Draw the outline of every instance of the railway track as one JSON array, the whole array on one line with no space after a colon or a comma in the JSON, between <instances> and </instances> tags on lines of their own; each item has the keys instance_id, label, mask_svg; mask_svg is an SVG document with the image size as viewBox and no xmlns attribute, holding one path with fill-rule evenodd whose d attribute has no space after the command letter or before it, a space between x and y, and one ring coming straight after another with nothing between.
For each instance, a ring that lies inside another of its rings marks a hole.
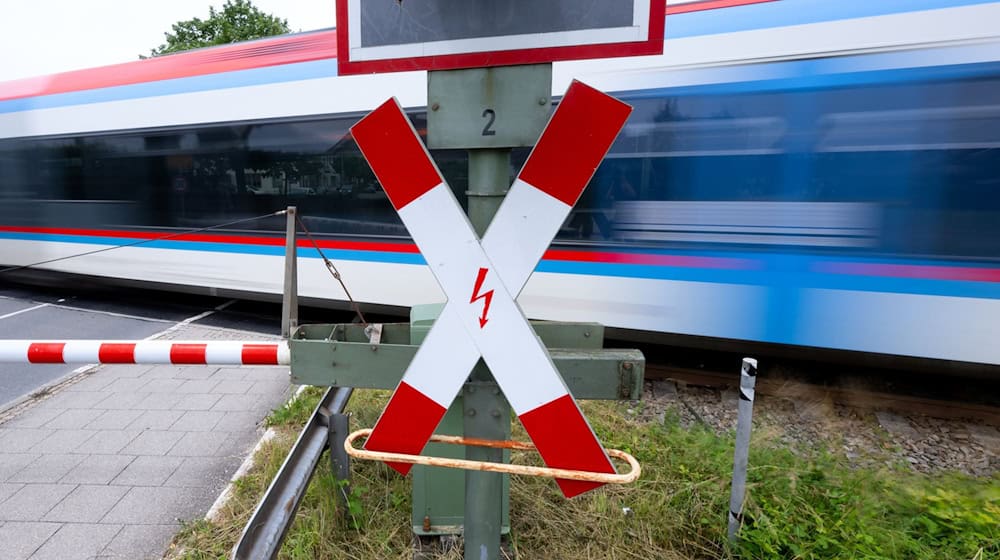
<instances>
[{"instance_id":1,"label":"railway track","mask_svg":"<svg viewBox=\"0 0 1000 560\"><path fill-rule=\"evenodd\" d=\"M908 391L892 392L869 387L872 381L853 375L845 375L838 378L828 378L823 383L806 381L783 375L770 376L762 369L762 375L757 378L756 391L758 395L813 402L828 398L834 403L863 409L882 410L912 414L920 414L938 418L978 420L1000 427L1000 405L972 401L967 398L968 391L941 391L943 398L937 398L913 394ZM646 380L673 380L690 385L715 388L738 387L739 380L738 369L728 372L691 367L681 367L648 363L646 369ZM947 377L947 383L952 384L965 381ZM921 384L933 381L922 380L913 387L927 389Z\"/></svg>"}]
</instances>

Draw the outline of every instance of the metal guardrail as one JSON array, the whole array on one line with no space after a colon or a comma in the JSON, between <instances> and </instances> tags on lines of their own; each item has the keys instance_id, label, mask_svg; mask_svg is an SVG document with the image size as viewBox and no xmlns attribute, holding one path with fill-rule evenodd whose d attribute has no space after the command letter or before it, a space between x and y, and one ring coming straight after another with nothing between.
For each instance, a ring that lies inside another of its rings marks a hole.
<instances>
[{"instance_id":1,"label":"metal guardrail","mask_svg":"<svg viewBox=\"0 0 1000 560\"><path fill-rule=\"evenodd\" d=\"M347 457L343 445L346 435L346 423L336 421L337 416L341 415L353 392L352 388L330 388L324 395L246 526L233 550L232 559L237 560L259 560L276 558L283 540L293 520L324 449L330 447L338 476L344 476Z\"/></svg>"}]
</instances>

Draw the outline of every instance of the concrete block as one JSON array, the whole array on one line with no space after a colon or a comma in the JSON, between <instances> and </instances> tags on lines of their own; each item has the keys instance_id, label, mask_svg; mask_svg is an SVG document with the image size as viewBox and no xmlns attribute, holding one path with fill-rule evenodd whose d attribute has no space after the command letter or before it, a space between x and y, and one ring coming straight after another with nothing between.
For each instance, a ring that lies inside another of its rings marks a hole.
<instances>
[{"instance_id":1,"label":"concrete block","mask_svg":"<svg viewBox=\"0 0 1000 560\"><path fill-rule=\"evenodd\" d=\"M221 490L227 483L237 466L224 458L214 457L188 457L184 461L172 475L164 482L163 486L174 487L191 487Z\"/></svg>"},{"instance_id":2,"label":"concrete block","mask_svg":"<svg viewBox=\"0 0 1000 560\"><path fill-rule=\"evenodd\" d=\"M259 395L236 395L228 394L222 396L212 409L215 411L241 411L245 412L261 410L266 407Z\"/></svg>"},{"instance_id":3,"label":"concrete block","mask_svg":"<svg viewBox=\"0 0 1000 560\"><path fill-rule=\"evenodd\" d=\"M0 521L39 521L50 510L74 490L77 485L67 484L27 484L4 502L3 506L0 510Z\"/></svg>"},{"instance_id":4,"label":"concrete block","mask_svg":"<svg viewBox=\"0 0 1000 560\"><path fill-rule=\"evenodd\" d=\"M109 397L95 405L94 408L114 410L130 410L140 408L137 406L149 396L145 393L122 392L124 393L112 393Z\"/></svg>"},{"instance_id":5,"label":"concrete block","mask_svg":"<svg viewBox=\"0 0 1000 560\"><path fill-rule=\"evenodd\" d=\"M39 428L56 417L63 413L65 409L53 408L46 408L43 403L24 411L19 415L3 424L3 428ZM2 436L0 436L0 449L2 449Z\"/></svg>"},{"instance_id":6,"label":"concrete block","mask_svg":"<svg viewBox=\"0 0 1000 560\"><path fill-rule=\"evenodd\" d=\"M131 489L103 519L101 523L156 524L170 524L180 520L188 520L204 514L217 497L199 488L158 487L137 487Z\"/></svg>"},{"instance_id":7,"label":"concrete block","mask_svg":"<svg viewBox=\"0 0 1000 560\"><path fill-rule=\"evenodd\" d=\"M145 410L172 410L176 409L179 402L189 395L166 393L150 393L133 408Z\"/></svg>"},{"instance_id":8,"label":"concrete block","mask_svg":"<svg viewBox=\"0 0 1000 560\"><path fill-rule=\"evenodd\" d=\"M185 434L182 433L158 430L150 430L143 432L122 449L121 453L128 455L165 455L180 439Z\"/></svg>"},{"instance_id":9,"label":"concrete block","mask_svg":"<svg viewBox=\"0 0 1000 560\"><path fill-rule=\"evenodd\" d=\"M177 524L160 524L158 525L126 525L111 541L98 557L102 560L159 560L164 554L178 528Z\"/></svg>"},{"instance_id":10,"label":"concrete block","mask_svg":"<svg viewBox=\"0 0 1000 560\"><path fill-rule=\"evenodd\" d=\"M253 382L242 380L221 380L215 387L212 392L222 394L232 394L239 395L244 394L255 384Z\"/></svg>"},{"instance_id":11,"label":"concrete block","mask_svg":"<svg viewBox=\"0 0 1000 560\"><path fill-rule=\"evenodd\" d=\"M122 430L131 424L144 413L140 410L105 410L102 414L86 426L87 429L102 430Z\"/></svg>"},{"instance_id":12,"label":"concrete block","mask_svg":"<svg viewBox=\"0 0 1000 560\"><path fill-rule=\"evenodd\" d=\"M243 432L255 431L266 416L266 412L253 412L238 411L234 412L224 412L225 415L214 428L216 431Z\"/></svg>"},{"instance_id":13,"label":"concrete block","mask_svg":"<svg viewBox=\"0 0 1000 560\"><path fill-rule=\"evenodd\" d=\"M14 429L0 429L0 449L5 453L21 453L25 452L53 434L56 430L43 428L16 428Z\"/></svg>"},{"instance_id":14,"label":"concrete block","mask_svg":"<svg viewBox=\"0 0 1000 560\"><path fill-rule=\"evenodd\" d=\"M59 482L77 484L108 484L116 477L134 460L136 456L122 455L91 455L86 457L63 477Z\"/></svg>"},{"instance_id":15,"label":"concrete block","mask_svg":"<svg viewBox=\"0 0 1000 560\"><path fill-rule=\"evenodd\" d=\"M110 483L117 486L161 486L179 467L185 459L179 457L147 456L141 456L136 458L116 477Z\"/></svg>"},{"instance_id":16,"label":"concrete block","mask_svg":"<svg viewBox=\"0 0 1000 560\"><path fill-rule=\"evenodd\" d=\"M97 523L131 488L122 486L90 485L80 485L43 517L44 521L75 523Z\"/></svg>"},{"instance_id":17,"label":"concrete block","mask_svg":"<svg viewBox=\"0 0 1000 560\"><path fill-rule=\"evenodd\" d=\"M229 433L223 432L206 432L187 432L167 454L171 456L179 456L190 457L194 456L209 457L219 454L220 448L231 438Z\"/></svg>"},{"instance_id":18,"label":"concrete block","mask_svg":"<svg viewBox=\"0 0 1000 560\"><path fill-rule=\"evenodd\" d=\"M9 453L0 454L0 483L6 480L20 471L26 466L41 456L39 454Z\"/></svg>"},{"instance_id":19,"label":"concrete block","mask_svg":"<svg viewBox=\"0 0 1000 560\"><path fill-rule=\"evenodd\" d=\"M192 394L190 395L184 395L174 408L177 410L211 410L223 396L218 394Z\"/></svg>"},{"instance_id":20,"label":"concrete block","mask_svg":"<svg viewBox=\"0 0 1000 560\"><path fill-rule=\"evenodd\" d=\"M108 386L119 378L108 374L106 369L102 367L89 374L83 379L64 389L73 392L96 392L105 390Z\"/></svg>"},{"instance_id":21,"label":"concrete block","mask_svg":"<svg viewBox=\"0 0 1000 560\"><path fill-rule=\"evenodd\" d=\"M137 430L165 430L170 428L184 413L184 411L162 410L151 410L145 412L138 418L128 426L128 429Z\"/></svg>"},{"instance_id":22,"label":"concrete block","mask_svg":"<svg viewBox=\"0 0 1000 560\"><path fill-rule=\"evenodd\" d=\"M91 439L87 441L87 445L80 450L92 454L117 454L127 445L137 438L141 432L129 430L99 430Z\"/></svg>"},{"instance_id":23,"label":"concrete block","mask_svg":"<svg viewBox=\"0 0 1000 560\"><path fill-rule=\"evenodd\" d=\"M105 388L105 391L109 391L117 393L129 393L148 392L143 388L151 381L146 378L121 378L116 380Z\"/></svg>"},{"instance_id":24,"label":"concrete block","mask_svg":"<svg viewBox=\"0 0 1000 560\"><path fill-rule=\"evenodd\" d=\"M162 378L160 379L151 379L143 388L143 392L156 393L171 393L176 391L180 386L184 384L186 380L173 378Z\"/></svg>"},{"instance_id":25,"label":"concrete block","mask_svg":"<svg viewBox=\"0 0 1000 560\"><path fill-rule=\"evenodd\" d=\"M115 525L80 523L69 523L64 525L40 548L31 556L31 560L89 560L98 558L100 553L122 529L123 525Z\"/></svg>"},{"instance_id":26,"label":"concrete block","mask_svg":"<svg viewBox=\"0 0 1000 560\"><path fill-rule=\"evenodd\" d=\"M65 409L63 413L57 416L45 425L46 428L59 429L80 429L101 415L105 411L96 409Z\"/></svg>"},{"instance_id":27,"label":"concrete block","mask_svg":"<svg viewBox=\"0 0 1000 560\"><path fill-rule=\"evenodd\" d=\"M14 483L0 483L0 505L8 498L17 492L24 487L24 484Z\"/></svg>"},{"instance_id":28,"label":"concrete block","mask_svg":"<svg viewBox=\"0 0 1000 560\"><path fill-rule=\"evenodd\" d=\"M66 409L89 409L108 398L112 393L109 391L103 391L83 392L78 392L62 391L45 400L44 404L47 408Z\"/></svg>"},{"instance_id":29,"label":"concrete block","mask_svg":"<svg viewBox=\"0 0 1000 560\"><path fill-rule=\"evenodd\" d=\"M60 454L41 455L38 459L27 465L19 472L8 478L8 482L21 483L56 483L71 470L81 463L84 458L84 455Z\"/></svg>"},{"instance_id":30,"label":"concrete block","mask_svg":"<svg viewBox=\"0 0 1000 560\"><path fill-rule=\"evenodd\" d=\"M213 374L212 378L218 380L228 380L232 381L245 380L247 375L247 370L250 368L230 367L224 367L219 369Z\"/></svg>"},{"instance_id":31,"label":"concrete block","mask_svg":"<svg viewBox=\"0 0 1000 560\"><path fill-rule=\"evenodd\" d=\"M96 431L80 429L68 429L64 430L56 430L53 434L41 441L31 448L31 452L47 454L52 454L71 453L83 445L92 437L96 434Z\"/></svg>"},{"instance_id":32,"label":"concrete block","mask_svg":"<svg viewBox=\"0 0 1000 560\"><path fill-rule=\"evenodd\" d=\"M200 431L212 431L227 413L223 412L203 411L186 411L172 426L172 430L189 432Z\"/></svg>"},{"instance_id":33,"label":"concrete block","mask_svg":"<svg viewBox=\"0 0 1000 560\"><path fill-rule=\"evenodd\" d=\"M177 393L184 394L211 393L213 388L221 382L220 380L206 379L199 379L195 380L187 380L174 391Z\"/></svg>"},{"instance_id":34,"label":"concrete block","mask_svg":"<svg viewBox=\"0 0 1000 560\"><path fill-rule=\"evenodd\" d=\"M55 523L29 522L8 522L0 526L0 543L3 543L3 557L7 560L26 560L53 535L61 528L61 524Z\"/></svg>"}]
</instances>

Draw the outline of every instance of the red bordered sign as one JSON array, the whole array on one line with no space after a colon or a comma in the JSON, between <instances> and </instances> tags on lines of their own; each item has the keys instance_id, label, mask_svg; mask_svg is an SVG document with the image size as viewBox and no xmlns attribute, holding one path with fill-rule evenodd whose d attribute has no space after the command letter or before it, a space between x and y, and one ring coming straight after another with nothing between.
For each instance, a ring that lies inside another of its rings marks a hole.
<instances>
[{"instance_id":1,"label":"red bordered sign","mask_svg":"<svg viewBox=\"0 0 1000 560\"><path fill-rule=\"evenodd\" d=\"M338 70L340 75L419 70L438 70L540 63L556 61L660 54L663 50L665 0L502 0L379 0L337 0L338 44Z\"/></svg>"}]
</instances>

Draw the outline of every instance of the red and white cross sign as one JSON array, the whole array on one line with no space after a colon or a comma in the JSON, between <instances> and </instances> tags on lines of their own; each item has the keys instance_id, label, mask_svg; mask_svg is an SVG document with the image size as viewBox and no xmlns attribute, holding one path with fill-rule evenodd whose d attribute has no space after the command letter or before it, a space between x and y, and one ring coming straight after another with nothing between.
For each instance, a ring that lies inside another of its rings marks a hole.
<instances>
[{"instance_id":1,"label":"red and white cross sign","mask_svg":"<svg viewBox=\"0 0 1000 560\"><path fill-rule=\"evenodd\" d=\"M421 452L480 356L485 361L548 467L614 474L614 468L515 299L596 170L632 110L630 106L574 80L502 204L482 240L478 238L461 207L396 100L390 99L355 125L350 131L449 300L421 346L364 446L371 450L413 454ZM598 483L556 479L568 498L602 485ZM406 475L411 465L391 464L397 470Z\"/></svg>"}]
</instances>

